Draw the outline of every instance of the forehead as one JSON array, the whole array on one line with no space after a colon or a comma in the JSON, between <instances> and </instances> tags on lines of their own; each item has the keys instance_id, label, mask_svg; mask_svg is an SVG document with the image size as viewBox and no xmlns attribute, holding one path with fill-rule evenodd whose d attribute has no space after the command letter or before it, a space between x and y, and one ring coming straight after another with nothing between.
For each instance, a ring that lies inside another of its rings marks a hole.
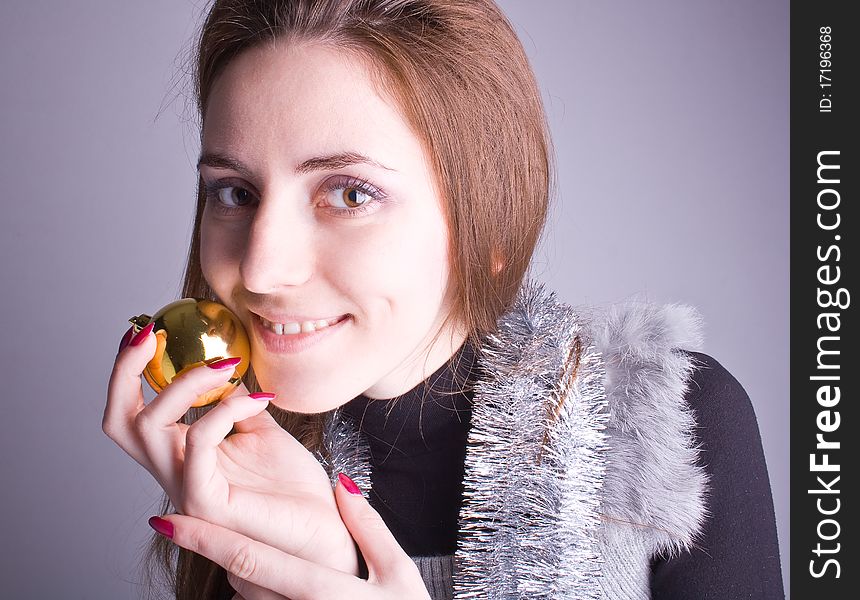
<instances>
[{"instance_id":1,"label":"forehead","mask_svg":"<svg viewBox=\"0 0 860 600\"><path fill-rule=\"evenodd\" d=\"M414 158L421 152L418 140L392 101L381 96L374 85L368 65L353 54L316 44L291 44L277 42L246 50L230 62L215 82L210 93L204 122L203 139L204 147L226 149L246 155L275 150L301 154L344 148L359 148L366 153L389 157L400 155Z\"/></svg>"}]
</instances>

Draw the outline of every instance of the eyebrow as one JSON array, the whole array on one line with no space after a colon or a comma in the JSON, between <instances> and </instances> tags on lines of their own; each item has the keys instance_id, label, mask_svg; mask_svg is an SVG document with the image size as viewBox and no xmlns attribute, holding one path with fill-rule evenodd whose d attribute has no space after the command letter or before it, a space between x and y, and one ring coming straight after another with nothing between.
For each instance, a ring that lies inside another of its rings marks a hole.
<instances>
[{"instance_id":1,"label":"eyebrow","mask_svg":"<svg viewBox=\"0 0 860 600\"><path fill-rule=\"evenodd\" d=\"M304 161L295 167L296 174L305 174L316 171L336 170L348 166L358 164L366 164L390 171L396 171L358 152L348 151L330 155L314 157ZM241 162L227 155L216 153L205 153L200 156L197 165L198 170L204 165L216 168L230 169L238 172L249 179L252 175L251 170Z\"/></svg>"}]
</instances>

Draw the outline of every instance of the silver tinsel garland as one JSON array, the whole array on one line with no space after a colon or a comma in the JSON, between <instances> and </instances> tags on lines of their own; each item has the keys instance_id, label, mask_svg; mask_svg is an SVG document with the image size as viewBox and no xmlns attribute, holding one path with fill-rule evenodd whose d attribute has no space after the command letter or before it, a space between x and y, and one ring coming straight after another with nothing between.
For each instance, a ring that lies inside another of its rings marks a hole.
<instances>
[{"instance_id":1,"label":"silver tinsel garland","mask_svg":"<svg viewBox=\"0 0 860 600\"><path fill-rule=\"evenodd\" d=\"M342 472L348 475L358 486L365 498L369 498L371 487L370 451L366 443L362 440L360 432L348 421L342 418L342 412L340 408L330 412L325 421L322 438L324 451L315 455L328 474L333 488L337 483L337 475Z\"/></svg>"},{"instance_id":2,"label":"silver tinsel garland","mask_svg":"<svg viewBox=\"0 0 860 600\"><path fill-rule=\"evenodd\" d=\"M606 401L603 388L604 369L601 358L571 309L559 304L538 285L524 285L515 307L500 321L497 335L489 337L480 351L478 362L487 375L476 383L472 426L468 439L464 485L464 503L460 515L461 538L455 558L454 598L533 598L538 599L599 598L600 556L596 539L600 490L604 472Z\"/></svg>"}]
</instances>

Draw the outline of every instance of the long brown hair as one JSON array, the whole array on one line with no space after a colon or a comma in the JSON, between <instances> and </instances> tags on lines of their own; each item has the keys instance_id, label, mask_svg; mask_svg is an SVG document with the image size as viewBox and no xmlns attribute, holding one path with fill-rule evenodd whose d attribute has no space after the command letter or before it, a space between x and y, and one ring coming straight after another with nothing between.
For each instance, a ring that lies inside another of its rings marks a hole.
<instances>
[{"instance_id":1,"label":"long brown hair","mask_svg":"<svg viewBox=\"0 0 860 600\"><path fill-rule=\"evenodd\" d=\"M195 48L194 89L202 133L210 93L217 77L232 59L249 48L276 41L321 43L359 56L369 66L377 89L394 101L420 140L429 159L449 228L450 292L452 307L445 323L463 323L470 342L478 344L512 302L522 282L543 229L554 185L553 154L540 93L525 52L510 23L492 0L215 0L204 22ZM148 579L165 579L178 600L233 598L224 570L211 561L180 548L155 534L147 551ZM182 295L218 300L203 276L200 264L200 224L206 196L198 179L197 206ZM269 410L282 426L310 449L319 449L322 415L299 415L270 406ZM251 369L244 380L250 391L259 390ZM206 409L194 409L184 418L189 424L204 414ZM165 494L161 515L175 510Z\"/></svg>"}]
</instances>

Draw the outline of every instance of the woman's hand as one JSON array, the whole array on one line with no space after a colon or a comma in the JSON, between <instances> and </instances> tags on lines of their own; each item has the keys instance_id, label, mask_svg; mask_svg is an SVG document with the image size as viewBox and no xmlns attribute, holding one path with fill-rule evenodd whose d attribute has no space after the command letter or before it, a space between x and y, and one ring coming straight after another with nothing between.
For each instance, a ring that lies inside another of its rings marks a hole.
<instances>
[{"instance_id":1,"label":"woman's hand","mask_svg":"<svg viewBox=\"0 0 860 600\"><path fill-rule=\"evenodd\" d=\"M144 403L141 381L142 371L156 350L155 336L147 335L120 348L111 376L103 422L103 431L155 477L180 513L220 525L312 562L353 574L359 572L355 545L339 516L328 475L312 454L276 422L266 410L268 400L251 397L243 386L191 425L178 422L198 396L225 383L234 371L234 367L218 370L202 366L191 370L177 378L148 404ZM227 437L234 425L237 433Z\"/></svg>"},{"instance_id":2,"label":"woman's hand","mask_svg":"<svg viewBox=\"0 0 860 600\"><path fill-rule=\"evenodd\" d=\"M247 600L330 600L348 598L352 600L429 600L429 595L416 565L399 545L379 515L361 495L354 483L347 477L340 475L335 494L341 517L358 545L368 567L369 579L365 580L331 569L282 551L228 529L192 517L174 514L152 518L149 523L159 532L170 537L178 545L210 559L228 571L228 580L239 598Z\"/></svg>"}]
</instances>

